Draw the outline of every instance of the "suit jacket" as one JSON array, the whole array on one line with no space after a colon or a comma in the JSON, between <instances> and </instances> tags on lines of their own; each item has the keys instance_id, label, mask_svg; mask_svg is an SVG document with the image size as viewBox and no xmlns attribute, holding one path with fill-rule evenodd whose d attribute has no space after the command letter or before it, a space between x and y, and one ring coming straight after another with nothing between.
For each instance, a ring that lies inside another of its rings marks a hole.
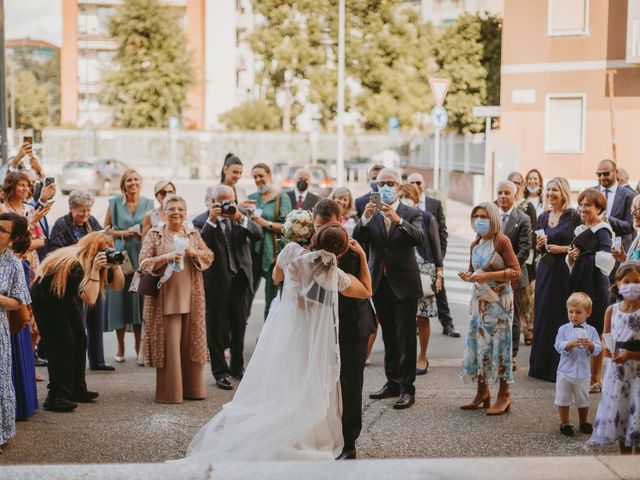
<instances>
[{"instance_id":1,"label":"suit jacket","mask_svg":"<svg viewBox=\"0 0 640 480\"><path fill-rule=\"evenodd\" d=\"M423 294L415 252L415 247L421 246L424 240L423 221L422 213L418 209L409 207L400 203L397 208L396 213L404 220L400 225L392 224L388 234L386 230L382 214L377 211L364 226L361 217L354 230L353 237L360 242L367 244L369 249L368 262L372 277L372 288L375 295L384 274L394 295L399 299L421 298Z\"/></svg>"},{"instance_id":2,"label":"suit jacket","mask_svg":"<svg viewBox=\"0 0 640 480\"><path fill-rule=\"evenodd\" d=\"M618 184L615 195L614 200L610 215L608 215L608 222L617 236L621 237L625 250L628 251L633 240L634 230L634 221L631 212L631 207L633 199L637 194L632 190L625 188ZM599 185L593 188L600 190L603 188Z\"/></svg>"},{"instance_id":3,"label":"suit jacket","mask_svg":"<svg viewBox=\"0 0 640 480\"><path fill-rule=\"evenodd\" d=\"M231 294L230 290L232 277L229 265L227 244L224 237L224 233L220 225L214 227L206 221L201 230L201 236L205 243L214 253L215 262L204 272L205 290L208 299L227 298ZM249 219L246 228L235 222L231 221L232 237L232 244L239 268L238 275L243 274L247 281L247 289L252 292L253 279L252 272L252 264L249 243L249 239L256 240L261 240L263 236L262 228Z\"/></svg>"},{"instance_id":4,"label":"suit jacket","mask_svg":"<svg viewBox=\"0 0 640 480\"><path fill-rule=\"evenodd\" d=\"M446 254L448 235L445 216L443 211L442 202L437 199L425 196L425 210L436 218L438 225L438 233L440 240L440 245L442 253L442 257L444 258Z\"/></svg>"},{"instance_id":5,"label":"suit jacket","mask_svg":"<svg viewBox=\"0 0 640 480\"><path fill-rule=\"evenodd\" d=\"M510 240L512 247L522 271L518 286L522 289L529 284L527 268L522 268L529 255L531 248L531 231L532 233L531 221L528 215L524 213L514 206L508 219L505 227L501 232Z\"/></svg>"},{"instance_id":6,"label":"suit jacket","mask_svg":"<svg viewBox=\"0 0 640 480\"><path fill-rule=\"evenodd\" d=\"M367 203L369 202L371 192L367 192L367 193L355 199L355 206L358 217L362 217L363 214Z\"/></svg>"},{"instance_id":7,"label":"suit jacket","mask_svg":"<svg viewBox=\"0 0 640 480\"><path fill-rule=\"evenodd\" d=\"M319 196L309 191L308 191L306 196L303 202L302 207L303 210L312 211L316 203L320 200ZM291 190L286 192L290 199L291 203L292 209L296 209L297 202L295 190Z\"/></svg>"},{"instance_id":8,"label":"suit jacket","mask_svg":"<svg viewBox=\"0 0 640 480\"><path fill-rule=\"evenodd\" d=\"M347 297L339 295L339 332L341 341L368 337L376 328L375 314L373 308L369 299L359 299ZM341 270L358 278L360 274L360 261L359 257L355 252L348 250L339 260L338 265Z\"/></svg>"}]
</instances>

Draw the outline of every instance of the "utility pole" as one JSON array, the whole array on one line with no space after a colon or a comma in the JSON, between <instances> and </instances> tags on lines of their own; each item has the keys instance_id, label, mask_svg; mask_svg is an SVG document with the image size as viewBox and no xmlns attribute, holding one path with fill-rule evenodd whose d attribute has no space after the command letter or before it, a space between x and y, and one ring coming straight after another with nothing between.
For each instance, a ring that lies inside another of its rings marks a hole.
<instances>
[{"instance_id":1,"label":"utility pole","mask_svg":"<svg viewBox=\"0 0 640 480\"><path fill-rule=\"evenodd\" d=\"M614 95L614 76L618 71L614 69L607 69L606 72L607 78L608 90L610 113L611 140L612 146L612 157L613 161L617 163L617 153L616 138L615 119L615 115L613 103Z\"/></svg>"},{"instance_id":2,"label":"utility pole","mask_svg":"<svg viewBox=\"0 0 640 480\"><path fill-rule=\"evenodd\" d=\"M5 65L5 18L4 1L0 0L0 148L1 160L2 166L8 162L7 150L8 146L7 133L7 123L6 92Z\"/></svg>"}]
</instances>

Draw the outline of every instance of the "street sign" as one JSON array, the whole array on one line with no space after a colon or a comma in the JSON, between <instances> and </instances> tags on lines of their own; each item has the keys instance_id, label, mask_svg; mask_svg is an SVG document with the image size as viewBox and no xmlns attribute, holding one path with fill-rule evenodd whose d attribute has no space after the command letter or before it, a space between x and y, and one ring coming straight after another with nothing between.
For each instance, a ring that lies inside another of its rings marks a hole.
<instances>
[{"instance_id":1,"label":"street sign","mask_svg":"<svg viewBox=\"0 0 640 480\"><path fill-rule=\"evenodd\" d=\"M448 114L445 108L441 106L435 106L431 112L431 120L434 128L438 130L445 128L448 122Z\"/></svg>"},{"instance_id":2,"label":"street sign","mask_svg":"<svg viewBox=\"0 0 640 480\"><path fill-rule=\"evenodd\" d=\"M169 130L174 131L178 130L179 126L180 119L179 118L174 116L170 116L168 120Z\"/></svg>"},{"instance_id":3,"label":"street sign","mask_svg":"<svg viewBox=\"0 0 640 480\"><path fill-rule=\"evenodd\" d=\"M398 132L400 127L400 123L398 118L396 117L389 117L388 120L388 130L389 134L394 134Z\"/></svg>"},{"instance_id":4,"label":"street sign","mask_svg":"<svg viewBox=\"0 0 640 480\"><path fill-rule=\"evenodd\" d=\"M473 107L473 116L480 117L499 117L501 114L501 106L479 106L477 107Z\"/></svg>"},{"instance_id":5,"label":"street sign","mask_svg":"<svg viewBox=\"0 0 640 480\"><path fill-rule=\"evenodd\" d=\"M442 106L450 85L451 81L445 78L441 78L429 77L429 83L432 93L433 98L436 106Z\"/></svg>"}]
</instances>

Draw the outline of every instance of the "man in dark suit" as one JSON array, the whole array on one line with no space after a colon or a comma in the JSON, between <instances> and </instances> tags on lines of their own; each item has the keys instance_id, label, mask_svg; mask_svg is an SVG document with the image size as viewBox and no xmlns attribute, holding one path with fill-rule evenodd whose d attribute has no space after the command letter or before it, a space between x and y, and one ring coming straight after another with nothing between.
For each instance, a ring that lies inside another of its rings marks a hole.
<instances>
[{"instance_id":1,"label":"man in dark suit","mask_svg":"<svg viewBox=\"0 0 640 480\"><path fill-rule=\"evenodd\" d=\"M399 409L409 408L415 401L416 347L416 317L418 300L423 294L415 252L415 248L423 244L422 212L398 202L398 191L401 185L400 175L392 169L385 168L378 173L377 181L381 205L369 202L354 230L354 238L367 244L369 249L368 262L372 275L373 300L382 329L385 352L385 371L387 382L380 390L370 395L373 400L398 396L392 408Z\"/></svg>"},{"instance_id":2,"label":"man in dark suit","mask_svg":"<svg viewBox=\"0 0 640 480\"><path fill-rule=\"evenodd\" d=\"M418 205L418 209L428 212L436 218L438 225L438 230L443 260L446 254L448 235L445 216L443 211L442 202L437 199L428 197L425 192L426 186L423 176L419 173L413 173L408 176L407 181L419 188L421 195ZM443 278L443 288L435 294L438 312L438 317L443 329L443 334L456 338L460 337L460 333L454 327L449 307L444 282Z\"/></svg>"},{"instance_id":3,"label":"man in dark suit","mask_svg":"<svg viewBox=\"0 0 640 480\"><path fill-rule=\"evenodd\" d=\"M235 193L229 186L217 185L213 191L213 201L208 218L201 230L202 239L214 253L214 263L204 273L206 308L207 341L211 359L211 368L218 387L225 390L232 390L229 375L241 380L244 371L243 348L247 318L249 313L248 299L252 289L253 280L251 258L248 239L259 240L263 237L262 228L241 213L234 203ZM231 356L229 367L223 352L229 343Z\"/></svg>"},{"instance_id":4,"label":"man in dark suit","mask_svg":"<svg viewBox=\"0 0 640 480\"><path fill-rule=\"evenodd\" d=\"M311 211L320 198L319 196L309 191L309 187L311 184L311 171L306 168L299 168L295 174L295 186L293 190L287 192L293 209L301 209Z\"/></svg>"},{"instance_id":5,"label":"man in dark suit","mask_svg":"<svg viewBox=\"0 0 640 480\"><path fill-rule=\"evenodd\" d=\"M341 363L340 368L340 377L343 409L342 414L342 429L344 441L344 447L339 459L356 459L356 441L360 434L362 426L362 396L364 371L369 335L376 329L375 316L370 300L356 299L339 295L339 342ZM340 207L332 200L322 198L313 209L314 221L316 228L328 223L340 223ZM353 250L349 250L338 259L338 265L341 270L358 278L360 274L360 258Z\"/></svg>"},{"instance_id":6,"label":"man in dark suit","mask_svg":"<svg viewBox=\"0 0 640 480\"><path fill-rule=\"evenodd\" d=\"M634 230L631 209L632 200L636 195L635 191L622 187L617 181L617 176L618 172L616 164L612 160L606 159L599 162L596 172L599 184L596 188L602 192L607 200L606 216L603 219L609 223L615 235L622 239L622 244L627 252L633 239Z\"/></svg>"},{"instance_id":7,"label":"man in dark suit","mask_svg":"<svg viewBox=\"0 0 640 480\"><path fill-rule=\"evenodd\" d=\"M514 370L516 365L515 359L519 349L521 327L520 322L520 308L525 290L529 282L527 270L524 266L531 249L531 221L528 215L518 209L515 205L515 199L517 187L512 181L500 181L497 188L497 203L500 210L502 222L501 230L509 239L520 265L522 273L517 287L513 291L514 305L514 311L512 327L512 354Z\"/></svg>"},{"instance_id":8,"label":"man in dark suit","mask_svg":"<svg viewBox=\"0 0 640 480\"><path fill-rule=\"evenodd\" d=\"M637 193L633 187L629 184L629 178L630 178L629 174L626 169L622 168L618 168L618 175L617 173L618 184L634 192L634 194L638 194Z\"/></svg>"},{"instance_id":9,"label":"man in dark suit","mask_svg":"<svg viewBox=\"0 0 640 480\"><path fill-rule=\"evenodd\" d=\"M370 191L360 197L356 198L355 202L355 206L358 217L361 217L369 200L370 195L371 191L378 192L377 181L377 177L379 173L384 167L379 164L373 164L369 170Z\"/></svg>"}]
</instances>

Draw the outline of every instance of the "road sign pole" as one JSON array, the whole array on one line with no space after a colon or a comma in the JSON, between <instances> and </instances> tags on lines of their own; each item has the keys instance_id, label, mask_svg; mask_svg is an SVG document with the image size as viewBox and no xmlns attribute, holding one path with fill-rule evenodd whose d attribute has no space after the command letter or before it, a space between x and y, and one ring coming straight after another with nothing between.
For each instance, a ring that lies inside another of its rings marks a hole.
<instances>
[{"instance_id":1,"label":"road sign pole","mask_svg":"<svg viewBox=\"0 0 640 480\"><path fill-rule=\"evenodd\" d=\"M433 176L433 186L434 192L437 192L439 188L440 152L440 130L438 127L435 131L434 153Z\"/></svg>"}]
</instances>

